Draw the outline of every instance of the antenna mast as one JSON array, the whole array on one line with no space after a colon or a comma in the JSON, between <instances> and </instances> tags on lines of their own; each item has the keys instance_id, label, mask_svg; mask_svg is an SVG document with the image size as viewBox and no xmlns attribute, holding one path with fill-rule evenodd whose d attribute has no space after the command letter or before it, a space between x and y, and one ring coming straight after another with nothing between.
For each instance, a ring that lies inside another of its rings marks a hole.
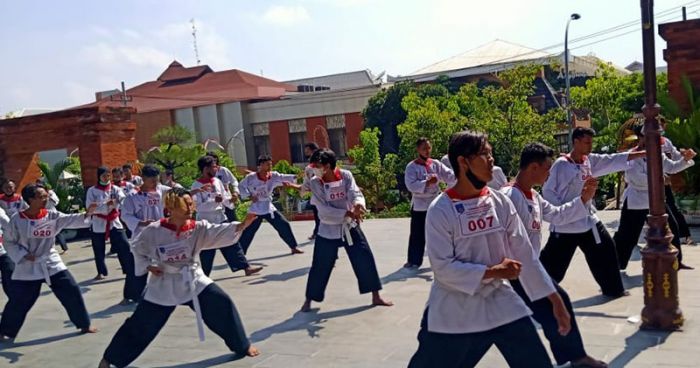
<instances>
[{"instance_id":1,"label":"antenna mast","mask_svg":"<svg viewBox=\"0 0 700 368\"><path fill-rule=\"evenodd\" d=\"M200 65L201 61L199 56L197 42L197 37L196 35L197 31L194 18L193 17L190 21L192 26L192 33L191 33L193 37L193 46L195 54L196 62L197 65Z\"/></svg>"}]
</instances>

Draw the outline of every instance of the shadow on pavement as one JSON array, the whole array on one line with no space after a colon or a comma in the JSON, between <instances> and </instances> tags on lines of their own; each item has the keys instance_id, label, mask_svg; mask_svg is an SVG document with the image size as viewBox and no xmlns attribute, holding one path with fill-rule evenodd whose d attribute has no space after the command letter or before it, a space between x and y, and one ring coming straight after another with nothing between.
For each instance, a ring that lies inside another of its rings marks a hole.
<instances>
[{"instance_id":1,"label":"shadow on pavement","mask_svg":"<svg viewBox=\"0 0 700 368\"><path fill-rule=\"evenodd\" d=\"M369 305L356 307L327 312L318 313L319 308L313 308L309 313L297 312L290 318L277 324L259 330L252 333L250 338L251 342L255 343L263 341L269 338L273 335L299 330L307 330L309 337L319 337L318 332L324 328L321 324L328 319L342 317L362 312L373 308L375 306Z\"/></svg>"},{"instance_id":2,"label":"shadow on pavement","mask_svg":"<svg viewBox=\"0 0 700 368\"><path fill-rule=\"evenodd\" d=\"M173 365L163 366L159 366L159 368L202 368L216 366L228 363L234 361L242 359L246 356L244 355L235 355L231 353L220 355L221 356L209 358L195 362L190 362Z\"/></svg>"},{"instance_id":3,"label":"shadow on pavement","mask_svg":"<svg viewBox=\"0 0 700 368\"><path fill-rule=\"evenodd\" d=\"M626 344L624 350L612 359L609 364L609 368L617 368L624 367L628 364L644 350L664 344L671 332L638 330L633 334L625 339Z\"/></svg>"},{"instance_id":4,"label":"shadow on pavement","mask_svg":"<svg viewBox=\"0 0 700 368\"><path fill-rule=\"evenodd\" d=\"M424 275L430 272L431 268L427 267L416 270L409 270L402 267L392 273L381 278L381 281L383 285L393 282L406 281L410 278L417 278L425 280L427 282L432 282L433 279L431 275Z\"/></svg>"}]
</instances>

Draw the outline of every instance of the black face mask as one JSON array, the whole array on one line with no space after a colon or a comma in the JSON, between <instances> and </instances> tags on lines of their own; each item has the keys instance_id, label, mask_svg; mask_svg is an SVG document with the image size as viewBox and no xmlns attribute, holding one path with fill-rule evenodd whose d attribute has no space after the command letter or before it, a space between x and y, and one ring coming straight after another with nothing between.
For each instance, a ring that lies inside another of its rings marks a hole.
<instances>
[{"instance_id":1,"label":"black face mask","mask_svg":"<svg viewBox=\"0 0 700 368\"><path fill-rule=\"evenodd\" d=\"M484 188L487 184L487 182L485 182L478 178L469 170L470 171L467 171L465 175L467 178L476 189L480 190Z\"/></svg>"}]
</instances>

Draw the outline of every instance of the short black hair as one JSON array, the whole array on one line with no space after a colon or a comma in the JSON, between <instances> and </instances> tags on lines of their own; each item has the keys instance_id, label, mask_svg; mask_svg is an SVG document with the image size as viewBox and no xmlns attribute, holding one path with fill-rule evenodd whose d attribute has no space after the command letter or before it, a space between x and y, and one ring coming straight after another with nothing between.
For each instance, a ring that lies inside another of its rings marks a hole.
<instances>
[{"instance_id":1,"label":"short black hair","mask_svg":"<svg viewBox=\"0 0 700 368\"><path fill-rule=\"evenodd\" d=\"M313 151L315 151L319 149L319 147L317 143L313 142L309 142L304 145L304 148L308 148Z\"/></svg>"},{"instance_id":2,"label":"short black hair","mask_svg":"<svg viewBox=\"0 0 700 368\"><path fill-rule=\"evenodd\" d=\"M173 187L167 192L170 192L174 194L179 197L182 197L186 195L191 195L191 192L187 189L183 187Z\"/></svg>"},{"instance_id":3,"label":"short black hair","mask_svg":"<svg viewBox=\"0 0 700 368\"><path fill-rule=\"evenodd\" d=\"M170 169L165 169L167 170L164 170L166 176L174 176L174 170Z\"/></svg>"},{"instance_id":4,"label":"short black hair","mask_svg":"<svg viewBox=\"0 0 700 368\"><path fill-rule=\"evenodd\" d=\"M322 165L329 164L332 170L336 168L337 160L336 154L330 149L325 148L317 150L314 154L317 158L315 162Z\"/></svg>"},{"instance_id":5,"label":"short black hair","mask_svg":"<svg viewBox=\"0 0 700 368\"><path fill-rule=\"evenodd\" d=\"M415 145L416 148L420 147L422 144L426 143L430 143L430 142L429 138L425 137L421 137L417 139Z\"/></svg>"},{"instance_id":6,"label":"short black hair","mask_svg":"<svg viewBox=\"0 0 700 368\"><path fill-rule=\"evenodd\" d=\"M572 141L578 139L580 139L586 136L594 137L596 134L595 130L591 128L583 127L577 127L573 129L572 136Z\"/></svg>"},{"instance_id":7,"label":"short black hair","mask_svg":"<svg viewBox=\"0 0 700 368\"><path fill-rule=\"evenodd\" d=\"M97 181L99 182L102 175L103 175L110 172L110 169L106 166L101 166L97 168Z\"/></svg>"},{"instance_id":8,"label":"short black hair","mask_svg":"<svg viewBox=\"0 0 700 368\"><path fill-rule=\"evenodd\" d=\"M21 194L22 198L25 202L29 203L31 199L35 198L36 195L39 189L43 189L46 190L45 186L41 184L27 184L22 190Z\"/></svg>"},{"instance_id":9,"label":"short black hair","mask_svg":"<svg viewBox=\"0 0 700 368\"><path fill-rule=\"evenodd\" d=\"M6 184L11 183L15 183L16 185L16 182L12 179L2 179L4 180L0 180L0 185L3 186Z\"/></svg>"},{"instance_id":10,"label":"short black hair","mask_svg":"<svg viewBox=\"0 0 700 368\"><path fill-rule=\"evenodd\" d=\"M459 176L459 170L458 157L460 156L467 157L475 155L480 153L487 143L487 135L482 133L466 130L453 134L450 140L448 150L448 157L454 172L455 176Z\"/></svg>"},{"instance_id":11,"label":"short black hair","mask_svg":"<svg viewBox=\"0 0 700 368\"><path fill-rule=\"evenodd\" d=\"M521 153L519 167L521 170L525 169L532 163L543 163L549 158L553 158L554 154L554 150L546 145L539 143L530 143L524 147Z\"/></svg>"},{"instance_id":12,"label":"short black hair","mask_svg":"<svg viewBox=\"0 0 700 368\"><path fill-rule=\"evenodd\" d=\"M314 153L310 156L309 161L311 164L318 163L320 158L321 149L314 151Z\"/></svg>"},{"instance_id":13,"label":"short black hair","mask_svg":"<svg viewBox=\"0 0 700 368\"><path fill-rule=\"evenodd\" d=\"M130 170L133 169L133 165L129 163L127 163L122 166L122 169L126 170Z\"/></svg>"},{"instance_id":14,"label":"short black hair","mask_svg":"<svg viewBox=\"0 0 700 368\"><path fill-rule=\"evenodd\" d=\"M111 173L113 174L117 173L122 174L123 172L122 168L118 167L115 167L111 169Z\"/></svg>"},{"instance_id":15,"label":"short black hair","mask_svg":"<svg viewBox=\"0 0 700 368\"><path fill-rule=\"evenodd\" d=\"M201 172L206 168L212 165L216 165L216 161L213 157L206 155L201 157L200 157L197 162L197 166L198 166L200 172Z\"/></svg>"},{"instance_id":16,"label":"short black hair","mask_svg":"<svg viewBox=\"0 0 700 368\"><path fill-rule=\"evenodd\" d=\"M147 164L142 168L141 172L141 176L143 177L147 177L151 178L160 176L160 171L157 167L153 165Z\"/></svg>"},{"instance_id":17,"label":"short black hair","mask_svg":"<svg viewBox=\"0 0 700 368\"><path fill-rule=\"evenodd\" d=\"M213 151L209 151L206 153L206 157L207 156L213 157L216 161L217 165L220 161L219 156Z\"/></svg>"},{"instance_id":18,"label":"short black hair","mask_svg":"<svg viewBox=\"0 0 700 368\"><path fill-rule=\"evenodd\" d=\"M272 161L272 157L271 156L267 154L262 154L264 155L260 155L257 159L257 164L258 166L263 163L268 161Z\"/></svg>"}]
</instances>

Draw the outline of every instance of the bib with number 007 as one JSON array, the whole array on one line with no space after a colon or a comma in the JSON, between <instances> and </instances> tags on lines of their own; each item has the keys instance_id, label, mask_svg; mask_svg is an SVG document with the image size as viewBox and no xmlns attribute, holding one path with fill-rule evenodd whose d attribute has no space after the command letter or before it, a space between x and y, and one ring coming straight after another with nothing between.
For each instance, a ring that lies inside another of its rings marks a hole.
<instances>
[{"instance_id":1,"label":"bib with number 007","mask_svg":"<svg viewBox=\"0 0 700 368\"><path fill-rule=\"evenodd\" d=\"M30 220L29 227L29 238L34 239L50 239L56 237L56 221L46 219L34 220Z\"/></svg>"},{"instance_id":2,"label":"bib with number 007","mask_svg":"<svg viewBox=\"0 0 700 368\"><path fill-rule=\"evenodd\" d=\"M177 242L165 245L158 246L158 257L161 262L180 262L188 260L190 257L190 248L186 241L182 240Z\"/></svg>"},{"instance_id":3,"label":"bib with number 007","mask_svg":"<svg viewBox=\"0 0 700 368\"><path fill-rule=\"evenodd\" d=\"M328 183L324 183L324 189L326 196L326 201L336 201L345 200L347 196L346 190L342 180L332 182Z\"/></svg>"},{"instance_id":4,"label":"bib with number 007","mask_svg":"<svg viewBox=\"0 0 700 368\"><path fill-rule=\"evenodd\" d=\"M466 237L470 237L478 235L482 235L501 230L502 227L496 213L493 200L490 195L453 203L453 207L457 215L460 227L461 236Z\"/></svg>"}]
</instances>

